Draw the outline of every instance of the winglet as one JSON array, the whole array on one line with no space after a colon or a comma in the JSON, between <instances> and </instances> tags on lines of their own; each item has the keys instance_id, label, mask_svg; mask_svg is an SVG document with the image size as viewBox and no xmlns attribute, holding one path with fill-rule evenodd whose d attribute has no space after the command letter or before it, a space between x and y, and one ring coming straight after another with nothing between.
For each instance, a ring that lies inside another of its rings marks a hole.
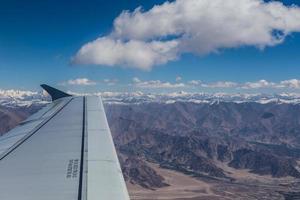
<instances>
[{"instance_id":1,"label":"winglet","mask_svg":"<svg viewBox=\"0 0 300 200\"><path fill-rule=\"evenodd\" d=\"M51 96L52 100L52 101L65 97L73 96L57 89L52 87L45 84L42 84L41 87Z\"/></svg>"}]
</instances>

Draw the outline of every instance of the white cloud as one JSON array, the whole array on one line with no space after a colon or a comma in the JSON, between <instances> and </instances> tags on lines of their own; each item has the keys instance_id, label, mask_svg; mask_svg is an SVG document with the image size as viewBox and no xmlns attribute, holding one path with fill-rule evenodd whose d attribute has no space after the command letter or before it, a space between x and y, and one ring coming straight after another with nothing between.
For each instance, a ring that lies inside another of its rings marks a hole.
<instances>
[{"instance_id":1,"label":"white cloud","mask_svg":"<svg viewBox=\"0 0 300 200\"><path fill-rule=\"evenodd\" d=\"M77 53L73 60L75 63L88 64L95 64L111 66L121 65L122 66L132 68L137 68L145 70L150 70L153 65L158 65L166 63L171 60L175 60L177 56L177 41L160 42L162 41L143 42L145 41L132 40L125 42L119 39L113 39L109 37L103 37L98 39L83 46Z\"/></svg>"},{"instance_id":2,"label":"white cloud","mask_svg":"<svg viewBox=\"0 0 300 200\"><path fill-rule=\"evenodd\" d=\"M197 86L198 85L202 82L198 80L192 80L187 82L189 83L187 84Z\"/></svg>"},{"instance_id":3,"label":"white cloud","mask_svg":"<svg viewBox=\"0 0 300 200\"><path fill-rule=\"evenodd\" d=\"M294 79L289 79L291 80L287 80L281 81L278 87L283 87L294 88L299 89L300 87L300 80Z\"/></svg>"},{"instance_id":4,"label":"white cloud","mask_svg":"<svg viewBox=\"0 0 300 200\"><path fill-rule=\"evenodd\" d=\"M138 88L150 89L161 88L184 88L182 87L189 88L187 87L194 88L207 88L216 89L220 88L243 89L247 90L250 89L268 89L266 88L273 89L300 89L300 80L296 79L292 79L276 82L268 81L263 79L258 81L251 82L239 83L231 81L204 82L197 80L192 80L185 82L180 82L178 78L176 82L171 82L160 80L152 80L144 81L137 77L133 77L131 86L134 86ZM78 78L76 79L72 79L65 82L61 83L61 85L94 85L98 84L94 81L84 78ZM102 82L109 86L114 85L118 83L118 79L104 79ZM12 90L11 93L13 94L15 91ZM14 95L18 94L18 90ZM1 89L0 92L1 95Z\"/></svg>"},{"instance_id":5,"label":"white cloud","mask_svg":"<svg viewBox=\"0 0 300 200\"><path fill-rule=\"evenodd\" d=\"M123 66L149 70L155 65L160 65L179 58L181 54L190 53L201 55L217 52L221 49L232 48L237 48L243 46L255 46L259 48L276 45L284 41L285 37L293 32L300 32L300 9L296 6L286 6L278 1L265 2L261 0L177 0L173 2L166 2L162 5L158 5L147 11L143 11L142 8L137 8L132 12L128 11L124 11L115 19L114 24L113 31L109 34L84 45L73 58L74 63L92 64L112 66Z\"/></svg>"},{"instance_id":6,"label":"white cloud","mask_svg":"<svg viewBox=\"0 0 300 200\"><path fill-rule=\"evenodd\" d=\"M113 85L117 84L118 80L116 79L104 79L103 82L105 83L109 86L113 86Z\"/></svg>"},{"instance_id":7,"label":"white cloud","mask_svg":"<svg viewBox=\"0 0 300 200\"><path fill-rule=\"evenodd\" d=\"M252 82L238 83L230 81L222 81L207 83L202 83L201 81L195 80L188 81L187 84L191 86L197 86L207 88L225 88L244 89L260 89L264 88L281 89L287 88L285 89L300 89L300 80L296 79L285 80L278 82L273 82L262 79L258 81Z\"/></svg>"},{"instance_id":8,"label":"white cloud","mask_svg":"<svg viewBox=\"0 0 300 200\"><path fill-rule=\"evenodd\" d=\"M217 81L219 82L211 83L207 83L209 84L205 83L201 84L201 87L212 88L232 88L238 86L238 84L234 82L228 81Z\"/></svg>"},{"instance_id":9,"label":"white cloud","mask_svg":"<svg viewBox=\"0 0 300 200\"><path fill-rule=\"evenodd\" d=\"M240 87L243 89L252 89L267 88L273 88L277 86L278 84L264 80L260 80L256 82L247 82Z\"/></svg>"},{"instance_id":10,"label":"white cloud","mask_svg":"<svg viewBox=\"0 0 300 200\"><path fill-rule=\"evenodd\" d=\"M135 77L131 80L135 83L140 83L141 81L139 78Z\"/></svg>"},{"instance_id":11,"label":"white cloud","mask_svg":"<svg viewBox=\"0 0 300 200\"><path fill-rule=\"evenodd\" d=\"M61 83L61 85L82 85L87 86L92 85L96 85L96 82L88 79L89 78L79 78L75 79L71 79L65 82Z\"/></svg>"},{"instance_id":12,"label":"white cloud","mask_svg":"<svg viewBox=\"0 0 300 200\"><path fill-rule=\"evenodd\" d=\"M181 76L177 76L176 78L176 82L180 82L182 79L182 77Z\"/></svg>"},{"instance_id":13,"label":"white cloud","mask_svg":"<svg viewBox=\"0 0 300 200\"><path fill-rule=\"evenodd\" d=\"M151 89L174 88L180 88L185 87L185 84L183 83L175 83L165 82L158 80L142 81L139 79L135 77L133 80L133 84L135 87L147 89Z\"/></svg>"},{"instance_id":14,"label":"white cloud","mask_svg":"<svg viewBox=\"0 0 300 200\"><path fill-rule=\"evenodd\" d=\"M272 82L265 80L260 80L256 82L247 82L243 84L242 84L241 88L244 89L255 89L266 88L281 89L279 88L285 89L283 88L290 89L300 89L300 80L296 79L291 79L289 80L285 80L275 83L276 82Z\"/></svg>"}]
</instances>

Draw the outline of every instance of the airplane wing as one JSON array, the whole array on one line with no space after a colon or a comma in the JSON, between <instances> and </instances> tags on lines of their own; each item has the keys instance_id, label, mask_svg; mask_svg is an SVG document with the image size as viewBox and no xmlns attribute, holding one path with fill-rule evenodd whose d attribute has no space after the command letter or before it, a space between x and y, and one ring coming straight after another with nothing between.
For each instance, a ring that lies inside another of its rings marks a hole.
<instances>
[{"instance_id":1,"label":"airplane wing","mask_svg":"<svg viewBox=\"0 0 300 200\"><path fill-rule=\"evenodd\" d=\"M15 128L0 138L0 200L127 200L129 197L116 152L106 117L103 105L100 97L94 97L90 96L82 97L75 97L46 85L41 86L51 95L53 102L42 109L21 123Z\"/></svg>"}]
</instances>

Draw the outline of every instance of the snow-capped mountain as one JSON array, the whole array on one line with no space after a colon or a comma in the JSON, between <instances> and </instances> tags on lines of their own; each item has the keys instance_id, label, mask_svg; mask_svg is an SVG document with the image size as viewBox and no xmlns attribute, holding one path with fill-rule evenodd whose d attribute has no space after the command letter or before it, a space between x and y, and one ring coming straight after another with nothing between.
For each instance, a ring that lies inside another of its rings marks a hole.
<instances>
[{"instance_id":1,"label":"snow-capped mountain","mask_svg":"<svg viewBox=\"0 0 300 200\"><path fill-rule=\"evenodd\" d=\"M135 103L148 103L152 102L167 103L183 102L204 103L208 103L210 104L220 102L233 102L238 103L251 102L255 102L264 104L273 102L274 103L289 103L296 104L300 103L300 94L294 93L272 94L238 94L216 93L211 94L207 93L192 93L182 92L159 94L152 94L139 92L131 93L109 93L98 93L95 95L101 95L104 101L108 103L126 104Z\"/></svg>"},{"instance_id":2,"label":"snow-capped mountain","mask_svg":"<svg viewBox=\"0 0 300 200\"><path fill-rule=\"evenodd\" d=\"M44 104L49 102L49 98L41 92L26 91L18 90L1 90L0 88L0 105L7 107L20 107L29 106L33 104Z\"/></svg>"},{"instance_id":3,"label":"snow-capped mountain","mask_svg":"<svg viewBox=\"0 0 300 200\"><path fill-rule=\"evenodd\" d=\"M296 104L300 103L300 94L298 93L265 94L247 94L211 93L190 93L182 91L180 92L159 94L138 92L108 92L88 93L83 95L93 95L101 96L106 103L111 104L136 104L156 102L170 104L168 103L182 102L205 103L211 104L221 102L233 102L238 103L251 102L255 102L264 104L273 102L274 103L287 103ZM44 104L50 101L50 98L42 92L27 91L15 90L0 90L0 105L9 107L22 106L29 106L33 104ZM81 95L83 94L68 92L74 95Z\"/></svg>"}]
</instances>

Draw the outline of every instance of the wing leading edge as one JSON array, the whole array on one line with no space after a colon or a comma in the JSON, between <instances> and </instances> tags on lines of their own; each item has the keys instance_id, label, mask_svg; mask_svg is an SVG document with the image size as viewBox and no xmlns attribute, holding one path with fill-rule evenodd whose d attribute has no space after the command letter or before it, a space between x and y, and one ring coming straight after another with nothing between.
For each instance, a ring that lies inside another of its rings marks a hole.
<instances>
[{"instance_id":1,"label":"wing leading edge","mask_svg":"<svg viewBox=\"0 0 300 200\"><path fill-rule=\"evenodd\" d=\"M75 97L64 93L63 97L56 98L52 96L53 102L23 122L18 126L0 138L0 199L13 200L17 199L30 200L103 200L127 200L129 197L116 152L106 117L102 101L100 97Z\"/></svg>"}]
</instances>

